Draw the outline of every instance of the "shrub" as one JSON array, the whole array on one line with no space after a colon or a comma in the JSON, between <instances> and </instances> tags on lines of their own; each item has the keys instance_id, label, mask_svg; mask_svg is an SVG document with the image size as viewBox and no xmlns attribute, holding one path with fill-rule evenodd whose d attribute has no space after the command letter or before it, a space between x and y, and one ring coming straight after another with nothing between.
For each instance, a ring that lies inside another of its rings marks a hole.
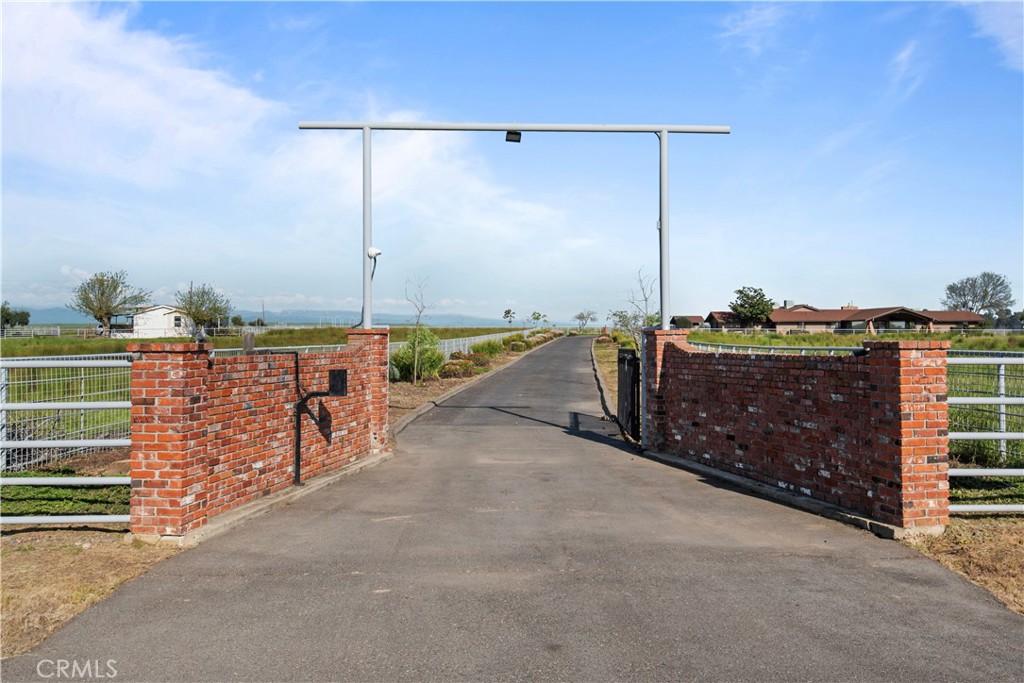
<instances>
[{"instance_id":1,"label":"shrub","mask_svg":"<svg viewBox=\"0 0 1024 683\"><path fill-rule=\"evenodd\" d=\"M422 328L411 334L408 342L392 355L391 364L400 380L409 381L413 380L413 365L416 354L416 344L418 348L419 377L424 378L437 377L445 361L445 356L439 351L439 339L426 328Z\"/></svg>"},{"instance_id":2,"label":"shrub","mask_svg":"<svg viewBox=\"0 0 1024 683\"><path fill-rule=\"evenodd\" d=\"M470 355L460 351L455 351L449 355L449 360L467 360Z\"/></svg>"},{"instance_id":3,"label":"shrub","mask_svg":"<svg viewBox=\"0 0 1024 683\"><path fill-rule=\"evenodd\" d=\"M481 353L473 353L467 355L465 359L473 363L474 366L479 367L488 367L492 364L490 358L487 354Z\"/></svg>"},{"instance_id":4,"label":"shrub","mask_svg":"<svg viewBox=\"0 0 1024 683\"><path fill-rule=\"evenodd\" d=\"M474 363L469 360L452 360L445 363L440 370L440 376L443 378L453 378L470 377L474 375Z\"/></svg>"},{"instance_id":5,"label":"shrub","mask_svg":"<svg viewBox=\"0 0 1024 683\"><path fill-rule=\"evenodd\" d=\"M486 341L480 342L470 347L473 354L481 354L490 357L496 356L502 353L506 349L499 340L488 340Z\"/></svg>"},{"instance_id":6,"label":"shrub","mask_svg":"<svg viewBox=\"0 0 1024 683\"><path fill-rule=\"evenodd\" d=\"M525 341L520 340L511 342L509 346L509 350L516 353L523 352L527 349Z\"/></svg>"},{"instance_id":7,"label":"shrub","mask_svg":"<svg viewBox=\"0 0 1024 683\"><path fill-rule=\"evenodd\" d=\"M522 334L514 334L516 335L511 335L502 339L501 342L505 349L509 349L513 343L525 341Z\"/></svg>"}]
</instances>

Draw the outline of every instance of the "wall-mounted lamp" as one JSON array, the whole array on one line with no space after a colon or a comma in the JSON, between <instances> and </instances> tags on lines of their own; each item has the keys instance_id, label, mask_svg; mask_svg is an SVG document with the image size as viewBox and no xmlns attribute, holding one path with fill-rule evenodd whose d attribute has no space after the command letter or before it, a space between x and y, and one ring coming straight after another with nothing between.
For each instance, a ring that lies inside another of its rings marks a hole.
<instances>
[{"instance_id":1,"label":"wall-mounted lamp","mask_svg":"<svg viewBox=\"0 0 1024 683\"><path fill-rule=\"evenodd\" d=\"M521 142L522 135L521 131L510 130L506 132L506 142L519 143Z\"/></svg>"}]
</instances>

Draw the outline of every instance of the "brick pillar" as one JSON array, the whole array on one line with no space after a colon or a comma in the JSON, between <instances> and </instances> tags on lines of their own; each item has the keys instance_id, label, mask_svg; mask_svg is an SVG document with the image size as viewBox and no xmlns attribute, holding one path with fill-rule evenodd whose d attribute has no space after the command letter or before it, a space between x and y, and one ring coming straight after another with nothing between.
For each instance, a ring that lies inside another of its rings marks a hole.
<instances>
[{"instance_id":1,"label":"brick pillar","mask_svg":"<svg viewBox=\"0 0 1024 683\"><path fill-rule=\"evenodd\" d=\"M366 399L369 405L370 433L369 449L371 453L378 453L387 448L389 437L388 427L389 357L389 329L353 329L347 331L349 345L359 345L367 376L366 387Z\"/></svg>"},{"instance_id":2,"label":"brick pillar","mask_svg":"<svg viewBox=\"0 0 1024 683\"><path fill-rule=\"evenodd\" d=\"M947 351L951 344L947 341L867 341L862 344L868 351L869 377L877 400L873 401L872 420L876 429L875 444L880 475L887 469L892 481L897 484L898 498L878 501L875 507L875 518L906 529L939 532L948 524L948 456Z\"/></svg>"},{"instance_id":3,"label":"brick pillar","mask_svg":"<svg viewBox=\"0 0 1024 683\"><path fill-rule=\"evenodd\" d=\"M208 466L206 456L207 434L207 379L212 345L191 343L128 344L127 350L135 355L131 372L131 401L132 439L130 473L132 481L131 510L131 532L142 538L180 537L206 523Z\"/></svg>"},{"instance_id":4,"label":"brick pillar","mask_svg":"<svg viewBox=\"0 0 1024 683\"><path fill-rule=\"evenodd\" d=\"M645 344L644 355L642 359L644 384L641 388L644 405L644 413L642 417L642 428L646 448L650 450L663 450L667 441L666 436L668 429L665 405L666 398L662 392L663 373L667 371L664 365L665 351L666 346L673 345L688 351L697 351L686 342L689 329L669 330L654 329L645 331Z\"/></svg>"}]
</instances>

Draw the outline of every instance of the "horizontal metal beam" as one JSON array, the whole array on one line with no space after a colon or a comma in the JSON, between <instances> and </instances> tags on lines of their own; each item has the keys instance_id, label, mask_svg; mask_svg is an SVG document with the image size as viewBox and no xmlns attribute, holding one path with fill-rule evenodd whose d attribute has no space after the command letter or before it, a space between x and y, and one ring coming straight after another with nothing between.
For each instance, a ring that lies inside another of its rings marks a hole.
<instances>
[{"instance_id":1,"label":"horizontal metal beam","mask_svg":"<svg viewBox=\"0 0 1024 683\"><path fill-rule=\"evenodd\" d=\"M993 504L989 505L981 504L976 505L972 504L950 504L948 510L952 513L976 512L989 513L1024 513L1024 505L1007 505Z\"/></svg>"},{"instance_id":2,"label":"horizontal metal beam","mask_svg":"<svg viewBox=\"0 0 1024 683\"><path fill-rule=\"evenodd\" d=\"M106 447L110 448L131 446L131 438L126 439L88 439L66 440L52 440L0 441L0 449L43 448L73 448Z\"/></svg>"},{"instance_id":3,"label":"horizontal metal beam","mask_svg":"<svg viewBox=\"0 0 1024 683\"><path fill-rule=\"evenodd\" d=\"M96 401L94 402L40 402L6 403L0 404L0 410L89 410L112 409L131 409L131 401Z\"/></svg>"},{"instance_id":4,"label":"horizontal metal beam","mask_svg":"<svg viewBox=\"0 0 1024 683\"><path fill-rule=\"evenodd\" d=\"M131 476L113 476L79 477L14 477L0 478L0 486L100 486L131 485Z\"/></svg>"},{"instance_id":5,"label":"horizontal metal beam","mask_svg":"<svg viewBox=\"0 0 1024 683\"><path fill-rule=\"evenodd\" d=\"M729 134L732 127L723 125L678 125L628 124L592 124L500 123L410 122L381 121L304 121L299 123L299 129L360 130L368 128L372 130L441 131L486 131L505 132L509 131L532 132L628 133L658 133L664 131L671 133L714 134Z\"/></svg>"},{"instance_id":6,"label":"horizontal metal beam","mask_svg":"<svg viewBox=\"0 0 1024 683\"><path fill-rule=\"evenodd\" d=\"M1019 476L1024 477L1024 469L1009 469L987 468L952 468L948 470L948 476L953 477L976 477L995 476L1006 477Z\"/></svg>"},{"instance_id":7,"label":"horizontal metal beam","mask_svg":"<svg viewBox=\"0 0 1024 683\"><path fill-rule=\"evenodd\" d=\"M76 360L13 360L7 359L0 361L0 368L6 369L23 368L131 368L131 360Z\"/></svg>"},{"instance_id":8,"label":"horizontal metal beam","mask_svg":"<svg viewBox=\"0 0 1024 683\"><path fill-rule=\"evenodd\" d=\"M17 524L32 525L65 524L95 524L110 523L125 524L130 523L130 515L54 515L50 516L0 516L0 525L13 525Z\"/></svg>"},{"instance_id":9,"label":"horizontal metal beam","mask_svg":"<svg viewBox=\"0 0 1024 683\"><path fill-rule=\"evenodd\" d=\"M1024 365L1024 356L1020 357L972 357L950 356L947 359L947 365Z\"/></svg>"},{"instance_id":10,"label":"horizontal metal beam","mask_svg":"<svg viewBox=\"0 0 1024 683\"><path fill-rule=\"evenodd\" d=\"M1024 432L948 432L948 439L971 440L1024 440Z\"/></svg>"},{"instance_id":11,"label":"horizontal metal beam","mask_svg":"<svg viewBox=\"0 0 1024 683\"><path fill-rule=\"evenodd\" d=\"M947 402L951 405L1024 405L1024 397L1011 397L987 396L985 397L948 397Z\"/></svg>"}]
</instances>

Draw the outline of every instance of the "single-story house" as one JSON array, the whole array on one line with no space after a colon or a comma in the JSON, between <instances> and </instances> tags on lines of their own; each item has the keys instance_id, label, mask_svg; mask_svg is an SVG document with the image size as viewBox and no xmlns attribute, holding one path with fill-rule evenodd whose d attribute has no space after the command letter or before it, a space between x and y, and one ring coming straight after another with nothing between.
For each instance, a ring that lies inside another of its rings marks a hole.
<instances>
[{"instance_id":1,"label":"single-story house","mask_svg":"<svg viewBox=\"0 0 1024 683\"><path fill-rule=\"evenodd\" d=\"M138 309L133 314L126 316L127 322L112 325L111 336L118 338L156 338L186 336L190 336L188 318L179 309L165 305L155 305Z\"/></svg>"},{"instance_id":2,"label":"single-story house","mask_svg":"<svg viewBox=\"0 0 1024 683\"><path fill-rule=\"evenodd\" d=\"M915 329L940 332L963 328L979 327L985 322L983 317L969 311L919 311L903 307L860 308L856 306L844 306L839 309L819 309L803 303L773 310L768 321L777 333L854 332L872 332L876 330L911 330Z\"/></svg>"},{"instance_id":3,"label":"single-story house","mask_svg":"<svg viewBox=\"0 0 1024 683\"><path fill-rule=\"evenodd\" d=\"M708 314L704 320L712 329L733 329L744 328L745 326L737 315L731 311L713 311Z\"/></svg>"},{"instance_id":4,"label":"single-story house","mask_svg":"<svg viewBox=\"0 0 1024 683\"><path fill-rule=\"evenodd\" d=\"M670 317L670 326L680 329L695 327L701 327L705 320L704 316L696 315L680 315Z\"/></svg>"}]
</instances>

